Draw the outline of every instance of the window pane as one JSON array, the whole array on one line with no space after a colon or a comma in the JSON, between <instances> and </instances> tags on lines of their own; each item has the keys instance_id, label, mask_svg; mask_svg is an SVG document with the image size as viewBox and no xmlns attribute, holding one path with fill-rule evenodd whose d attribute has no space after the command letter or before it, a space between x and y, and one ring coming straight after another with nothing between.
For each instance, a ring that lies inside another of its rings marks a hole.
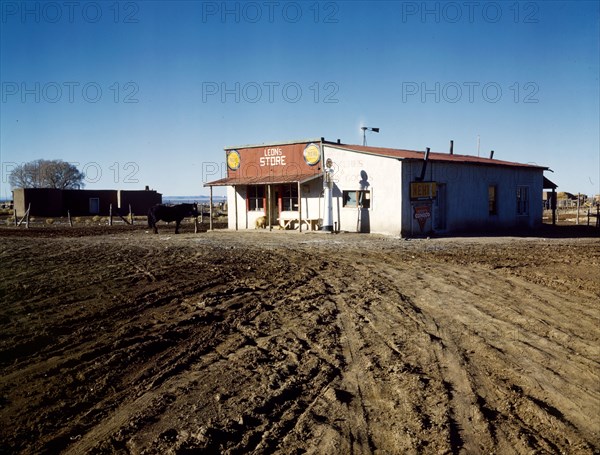
<instances>
[{"instance_id":1,"label":"window pane","mask_svg":"<svg viewBox=\"0 0 600 455\"><path fill-rule=\"evenodd\" d=\"M256 211L264 209L264 186L251 185L247 187L247 192L248 206L250 211Z\"/></svg>"},{"instance_id":2,"label":"window pane","mask_svg":"<svg viewBox=\"0 0 600 455\"><path fill-rule=\"evenodd\" d=\"M488 187L488 207L489 215L496 215L497 213L497 209L496 186L493 186L493 185Z\"/></svg>"},{"instance_id":3,"label":"window pane","mask_svg":"<svg viewBox=\"0 0 600 455\"><path fill-rule=\"evenodd\" d=\"M357 207L357 196L356 191L344 191L343 194L343 206L346 207Z\"/></svg>"}]
</instances>

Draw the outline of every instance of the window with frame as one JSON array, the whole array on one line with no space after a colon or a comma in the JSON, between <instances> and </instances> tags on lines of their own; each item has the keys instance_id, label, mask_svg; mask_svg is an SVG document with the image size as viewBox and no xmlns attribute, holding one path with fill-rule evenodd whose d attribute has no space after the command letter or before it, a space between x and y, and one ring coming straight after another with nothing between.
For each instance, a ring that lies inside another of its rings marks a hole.
<instances>
[{"instance_id":1,"label":"window with frame","mask_svg":"<svg viewBox=\"0 0 600 455\"><path fill-rule=\"evenodd\" d=\"M529 215L529 188L526 186L518 186L516 195L517 197L517 215L524 216Z\"/></svg>"},{"instance_id":2,"label":"window with frame","mask_svg":"<svg viewBox=\"0 0 600 455\"><path fill-rule=\"evenodd\" d=\"M343 207L350 208L370 208L370 190L354 190L352 191L343 191Z\"/></svg>"},{"instance_id":3,"label":"window with frame","mask_svg":"<svg viewBox=\"0 0 600 455\"><path fill-rule=\"evenodd\" d=\"M264 211L264 202L265 186L252 185L254 186L248 186L247 190L248 210L251 211Z\"/></svg>"},{"instance_id":4,"label":"window with frame","mask_svg":"<svg viewBox=\"0 0 600 455\"><path fill-rule=\"evenodd\" d=\"M283 186L282 191L282 211L292 211L297 210L298 204L298 189L297 184L289 184Z\"/></svg>"},{"instance_id":5,"label":"window with frame","mask_svg":"<svg viewBox=\"0 0 600 455\"><path fill-rule=\"evenodd\" d=\"M494 185L490 185L488 188L488 212L490 216L495 215L497 215L497 187Z\"/></svg>"}]
</instances>

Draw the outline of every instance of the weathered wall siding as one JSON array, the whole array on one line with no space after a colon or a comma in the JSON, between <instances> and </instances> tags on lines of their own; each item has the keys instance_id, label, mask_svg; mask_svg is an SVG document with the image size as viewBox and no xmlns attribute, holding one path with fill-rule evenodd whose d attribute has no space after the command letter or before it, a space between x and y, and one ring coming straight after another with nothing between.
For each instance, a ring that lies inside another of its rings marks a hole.
<instances>
[{"instance_id":1,"label":"weathered wall siding","mask_svg":"<svg viewBox=\"0 0 600 455\"><path fill-rule=\"evenodd\" d=\"M334 209L333 218L341 230L356 232L359 225L359 216L363 230L374 233L385 233L399 235L402 217L401 206L402 183L401 178L401 162L394 158L380 157L362 153L342 150L324 146L324 160L331 158L334 164L334 195L333 205ZM363 209L360 213L358 208L343 208L342 192L348 190L361 190L361 185L365 185L360 172L366 173L366 187L371 193L371 209Z\"/></svg>"},{"instance_id":2,"label":"weathered wall siding","mask_svg":"<svg viewBox=\"0 0 600 455\"><path fill-rule=\"evenodd\" d=\"M504 229L518 227L535 227L541 225L542 213L542 199L543 173L541 169L535 169L478 165L478 166L455 163L439 163L429 162L424 180L446 184L446 232ZM403 208L404 222L402 228L403 236L420 233L418 223L414 218L413 206L410 202L408 182L412 181L420 174L423 163L411 161L403 163L403 178L407 183L403 193L406 203ZM529 215L518 217L516 193L518 185L529 187ZM497 215L488 215L488 188L491 184L497 187ZM433 218L427 222L424 231L429 232L435 222L435 210Z\"/></svg>"},{"instance_id":3,"label":"weathered wall siding","mask_svg":"<svg viewBox=\"0 0 600 455\"><path fill-rule=\"evenodd\" d=\"M245 187L236 186L238 187L228 186L227 189L228 213L228 229L236 229L236 222L238 229L247 229L246 208L246 203L245 198L246 194ZM236 217L236 199L237 201L237 220Z\"/></svg>"},{"instance_id":4,"label":"weathered wall siding","mask_svg":"<svg viewBox=\"0 0 600 455\"><path fill-rule=\"evenodd\" d=\"M323 187L322 178L317 178L315 179L300 185L308 189L308 191L302 190L302 219L317 219L322 218L322 213L321 194Z\"/></svg>"}]
</instances>

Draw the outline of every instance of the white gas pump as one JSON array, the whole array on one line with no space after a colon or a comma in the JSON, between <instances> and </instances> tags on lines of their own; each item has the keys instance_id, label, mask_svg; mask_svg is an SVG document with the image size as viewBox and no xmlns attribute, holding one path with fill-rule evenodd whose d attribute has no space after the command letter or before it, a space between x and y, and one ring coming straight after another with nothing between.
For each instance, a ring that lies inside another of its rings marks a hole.
<instances>
[{"instance_id":1,"label":"white gas pump","mask_svg":"<svg viewBox=\"0 0 600 455\"><path fill-rule=\"evenodd\" d=\"M333 186L333 162L329 157L326 162L326 168L324 172L324 207L323 220L321 230L326 231L333 232L333 204L332 200Z\"/></svg>"}]
</instances>

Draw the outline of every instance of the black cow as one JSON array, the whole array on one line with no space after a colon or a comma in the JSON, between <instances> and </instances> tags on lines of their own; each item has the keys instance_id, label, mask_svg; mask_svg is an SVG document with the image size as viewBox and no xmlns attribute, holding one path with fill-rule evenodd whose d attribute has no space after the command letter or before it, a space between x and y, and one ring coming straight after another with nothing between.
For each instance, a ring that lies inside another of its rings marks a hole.
<instances>
[{"instance_id":1,"label":"black cow","mask_svg":"<svg viewBox=\"0 0 600 455\"><path fill-rule=\"evenodd\" d=\"M156 205L150 208L148 214L148 227L153 229L155 234L158 234L156 223L160 220L168 222L176 221L175 235L179 233L179 226L184 217L198 217L198 212L197 203L192 204L180 204L172 206L162 205Z\"/></svg>"}]
</instances>

